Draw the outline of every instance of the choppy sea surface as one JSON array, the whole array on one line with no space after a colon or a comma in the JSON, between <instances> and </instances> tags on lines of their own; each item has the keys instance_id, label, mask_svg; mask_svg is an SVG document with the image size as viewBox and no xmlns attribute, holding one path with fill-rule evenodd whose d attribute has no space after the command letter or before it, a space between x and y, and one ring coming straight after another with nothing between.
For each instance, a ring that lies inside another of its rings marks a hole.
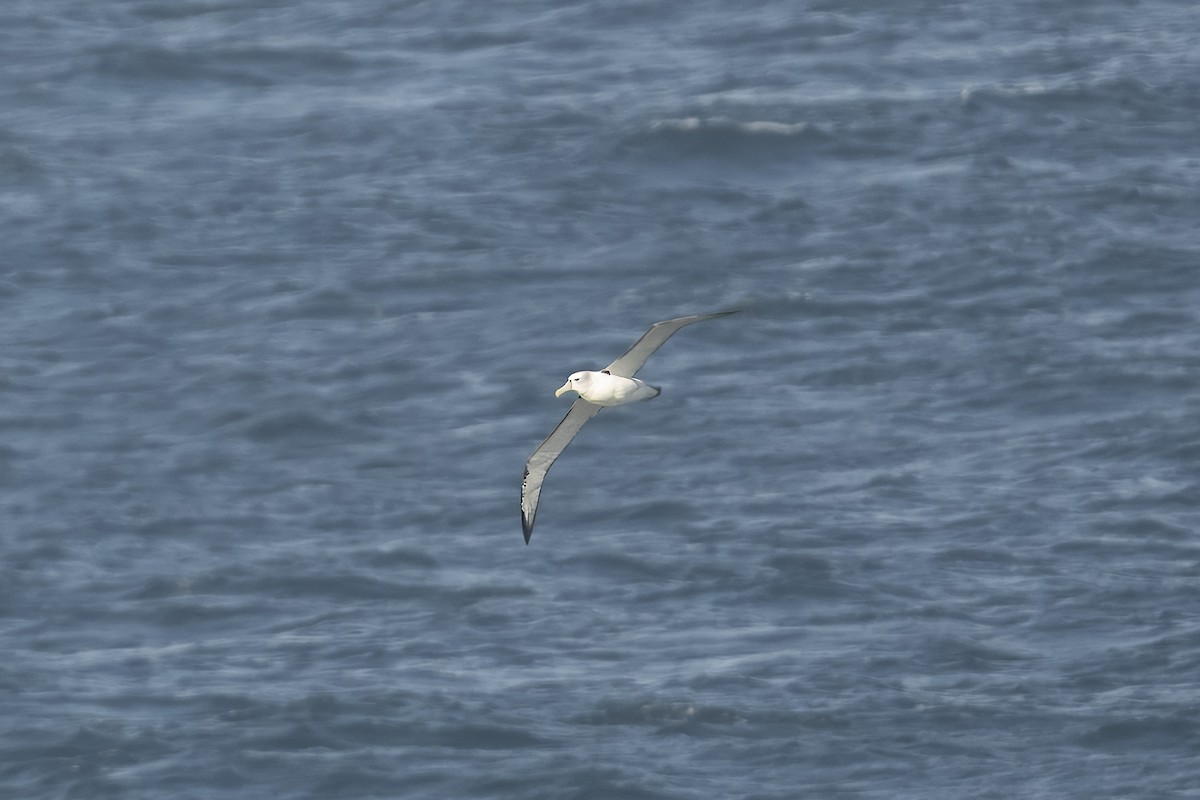
<instances>
[{"instance_id":1,"label":"choppy sea surface","mask_svg":"<svg viewBox=\"0 0 1200 800\"><path fill-rule=\"evenodd\" d=\"M1200 12L1192 2L409 2L153 0L16 0L0 11L0 796L7 798L635 798L1200 798ZM729 308L744 312L683 330L640 373L662 397L593 419L549 475L531 545L523 544L517 501L524 460L567 410L552 392L572 370L604 366L657 319Z\"/></svg>"}]
</instances>

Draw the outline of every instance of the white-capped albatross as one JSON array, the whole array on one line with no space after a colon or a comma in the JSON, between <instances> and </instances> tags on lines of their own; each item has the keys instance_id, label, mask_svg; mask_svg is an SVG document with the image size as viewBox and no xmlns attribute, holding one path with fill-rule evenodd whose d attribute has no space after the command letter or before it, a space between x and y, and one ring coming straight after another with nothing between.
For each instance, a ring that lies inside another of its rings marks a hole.
<instances>
[{"instance_id":1,"label":"white-capped albatross","mask_svg":"<svg viewBox=\"0 0 1200 800\"><path fill-rule=\"evenodd\" d=\"M738 309L683 317L657 322L622 355L601 371L579 371L570 375L564 385L555 391L556 397L574 390L578 395L565 417L528 459L523 480L521 504L523 531L526 544L530 541L543 482L551 466L587 421L605 407L621 405L659 396L661 390L633 377L651 355L680 329L693 323L737 313Z\"/></svg>"}]
</instances>

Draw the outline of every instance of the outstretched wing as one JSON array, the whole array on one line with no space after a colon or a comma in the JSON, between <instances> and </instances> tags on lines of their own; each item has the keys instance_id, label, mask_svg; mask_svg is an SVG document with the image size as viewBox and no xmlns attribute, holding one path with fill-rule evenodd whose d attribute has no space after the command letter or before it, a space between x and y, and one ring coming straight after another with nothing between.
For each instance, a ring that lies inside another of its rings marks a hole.
<instances>
[{"instance_id":1,"label":"outstretched wing","mask_svg":"<svg viewBox=\"0 0 1200 800\"><path fill-rule=\"evenodd\" d=\"M701 321L738 313L738 309L720 312L682 317L656 323L622 355L609 365L604 371L617 376L632 378L650 356L666 342L672 335L685 326Z\"/></svg>"},{"instance_id":2,"label":"outstretched wing","mask_svg":"<svg viewBox=\"0 0 1200 800\"><path fill-rule=\"evenodd\" d=\"M551 466L587 421L603 408L580 398L575 400L568 412L560 423L532 454L527 462L522 487L521 509L525 543L529 543L533 527L543 481Z\"/></svg>"}]
</instances>

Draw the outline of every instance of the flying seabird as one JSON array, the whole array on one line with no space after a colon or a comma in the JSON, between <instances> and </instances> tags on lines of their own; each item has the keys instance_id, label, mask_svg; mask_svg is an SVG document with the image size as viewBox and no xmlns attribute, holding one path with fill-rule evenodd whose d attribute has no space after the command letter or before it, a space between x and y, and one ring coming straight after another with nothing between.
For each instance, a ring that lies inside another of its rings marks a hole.
<instances>
[{"instance_id":1,"label":"flying seabird","mask_svg":"<svg viewBox=\"0 0 1200 800\"><path fill-rule=\"evenodd\" d=\"M543 482L549 469L587 421L605 407L621 405L659 396L661 390L633 377L651 355L680 329L693 323L737 313L732 310L682 317L656 323L622 355L601 371L578 371L569 376L564 385L555 391L555 397L574 390L579 395L561 422L533 453L527 461L522 487L521 511L525 544L529 544Z\"/></svg>"}]
</instances>

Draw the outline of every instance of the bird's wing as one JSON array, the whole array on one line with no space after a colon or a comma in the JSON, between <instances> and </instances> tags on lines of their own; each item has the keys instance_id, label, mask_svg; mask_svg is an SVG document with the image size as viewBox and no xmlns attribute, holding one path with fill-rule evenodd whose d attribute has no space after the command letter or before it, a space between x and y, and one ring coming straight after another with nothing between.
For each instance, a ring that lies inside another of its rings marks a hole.
<instances>
[{"instance_id":1,"label":"bird's wing","mask_svg":"<svg viewBox=\"0 0 1200 800\"><path fill-rule=\"evenodd\" d=\"M575 400L568 412L559 424L534 452L527 461L523 482L521 504L523 529L526 545L530 540L543 481L551 466L587 421L603 408L580 398Z\"/></svg>"},{"instance_id":2,"label":"bird's wing","mask_svg":"<svg viewBox=\"0 0 1200 800\"><path fill-rule=\"evenodd\" d=\"M688 325L701 321L737 313L737 310L726 311L682 317L656 323L622 355L609 365L604 371L617 376L632 378L650 356L666 342L675 332Z\"/></svg>"}]
</instances>

